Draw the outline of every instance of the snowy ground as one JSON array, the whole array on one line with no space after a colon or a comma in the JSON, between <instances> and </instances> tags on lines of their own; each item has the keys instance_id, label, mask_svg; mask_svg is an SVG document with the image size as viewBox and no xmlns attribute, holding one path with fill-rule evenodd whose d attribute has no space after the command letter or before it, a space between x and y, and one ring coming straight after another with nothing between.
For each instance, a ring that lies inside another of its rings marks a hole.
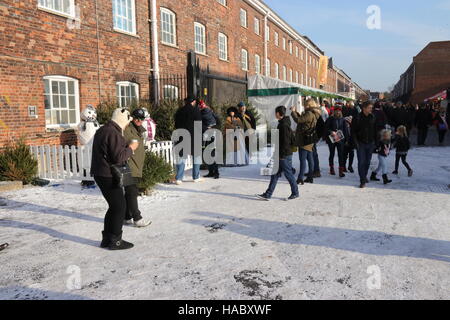
<instances>
[{"instance_id":1,"label":"snowy ground","mask_svg":"<svg viewBox=\"0 0 450 320\"><path fill-rule=\"evenodd\" d=\"M265 191L269 179L259 176L259 166L221 170L223 179L197 184L187 182L181 186L163 185L150 197L140 199L140 205L145 216L153 220L152 226L146 229L124 228L124 238L136 244L134 249L121 252L112 252L98 248L106 204L97 190L81 190L78 184L53 185L43 188L29 188L18 192L2 194L7 206L0 206L0 243L9 242L11 246L0 253L0 299L450 299L450 194L447 186L450 182L450 147L440 148L430 147L411 150L409 158L416 175L408 179L404 167L392 185L386 187L379 183L371 183L366 190L359 190L357 174L349 174L345 180L325 175L314 184L301 187L301 199L292 203L280 200L289 195L289 185L282 179L271 202L259 202L252 195ZM320 151L322 170L326 171L327 148L322 144ZM378 270L380 287L376 290ZM81 288L76 290L77 278Z\"/></svg>"}]
</instances>

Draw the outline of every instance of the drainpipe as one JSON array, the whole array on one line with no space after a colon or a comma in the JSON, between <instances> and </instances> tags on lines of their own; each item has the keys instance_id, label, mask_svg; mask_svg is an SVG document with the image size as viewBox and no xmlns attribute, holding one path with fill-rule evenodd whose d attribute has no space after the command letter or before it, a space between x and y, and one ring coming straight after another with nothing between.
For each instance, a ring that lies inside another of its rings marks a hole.
<instances>
[{"instance_id":1,"label":"drainpipe","mask_svg":"<svg viewBox=\"0 0 450 320\"><path fill-rule=\"evenodd\" d=\"M159 102L159 87L160 81L159 58L159 49L158 28L157 11L156 0L151 0L151 18L152 44L153 72L152 76L153 84L153 90L155 102L157 105Z\"/></svg>"},{"instance_id":2,"label":"drainpipe","mask_svg":"<svg viewBox=\"0 0 450 320\"><path fill-rule=\"evenodd\" d=\"M269 76L268 62L268 33L267 35L268 19L269 13L268 11L265 15L264 20L264 53L265 75L268 76Z\"/></svg>"},{"instance_id":3,"label":"drainpipe","mask_svg":"<svg viewBox=\"0 0 450 320\"><path fill-rule=\"evenodd\" d=\"M305 53L306 69L306 86L311 87L309 86L308 67L308 47L304 47L306 48Z\"/></svg>"}]
</instances>

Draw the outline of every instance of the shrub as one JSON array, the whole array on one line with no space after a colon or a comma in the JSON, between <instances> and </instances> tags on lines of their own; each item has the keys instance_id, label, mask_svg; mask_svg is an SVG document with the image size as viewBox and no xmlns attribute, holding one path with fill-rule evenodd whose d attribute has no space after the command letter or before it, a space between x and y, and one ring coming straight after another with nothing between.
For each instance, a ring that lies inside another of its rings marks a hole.
<instances>
[{"instance_id":1,"label":"shrub","mask_svg":"<svg viewBox=\"0 0 450 320\"><path fill-rule=\"evenodd\" d=\"M173 170L171 165L166 162L163 158L152 152L147 151L146 154L143 170L143 176L139 186L140 189L149 190L153 188L156 184L161 183L169 182L173 175Z\"/></svg>"},{"instance_id":2,"label":"shrub","mask_svg":"<svg viewBox=\"0 0 450 320\"><path fill-rule=\"evenodd\" d=\"M21 181L25 184L31 183L38 173L38 163L30 151L29 147L25 143L23 139L21 139L15 144L8 144L0 153L0 180L15 181Z\"/></svg>"},{"instance_id":3,"label":"shrub","mask_svg":"<svg viewBox=\"0 0 450 320\"><path fill-rule=\"evenodd\" d=\"M167 100L161 102L159 106L154 106L149 110L152 118L156 123L156 141L171 141L172 133L175 129L175 114L182 104L182 101L172 100Z\"/></svg>"},{"instance_id":4,"label":"shrub","mask_svg":"<svg viewBox=\"0 0 450 320\"><path fill-rule=\"evenodd\" d=\"M107 123L112 117L112 115L115 109L119 108L117 101L109 100L107 101L101 102L97 107L96 109L97 113L97 121L102 125Z\"/></svg>"}]
</instances>

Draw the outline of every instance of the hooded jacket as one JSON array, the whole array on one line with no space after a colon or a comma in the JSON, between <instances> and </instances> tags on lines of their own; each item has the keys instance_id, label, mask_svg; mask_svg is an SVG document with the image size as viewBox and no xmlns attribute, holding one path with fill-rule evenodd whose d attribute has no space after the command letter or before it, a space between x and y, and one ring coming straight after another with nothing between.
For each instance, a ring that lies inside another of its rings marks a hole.
<instances>
[{"instance_id":1,"label":"hooded jacket","mask_svg":"<svg viewBox=\"0 0 450 320\"><path fill-rule=\"evenodd\" d=\"M305 133L311 132L316 130L317 122L321 114L321 110L317 108L309 108L301 115L297 112L292 112L291 116L296 124L297 122L296 137L296 145L301 148L310 151L313 149L313 144L305 145L304 140Z\"/></svg>"},{"instance_id":2,"label":"hooded jacket","mask_svg":"<svg viewBox=\"0 0 450 320\"><path fill-rule=\"evenodd\" d=\"M143 134L147 130L142 126L136 126L132 121L126 128L124 132L124 136L129 144L132 140L138 140L139 144L138 148L135 151L133 155L129 159L128 163L132 172L132 176L136 178L142 178L143 168L145 160L145 150Z\"/></svg>"}]
</instances>

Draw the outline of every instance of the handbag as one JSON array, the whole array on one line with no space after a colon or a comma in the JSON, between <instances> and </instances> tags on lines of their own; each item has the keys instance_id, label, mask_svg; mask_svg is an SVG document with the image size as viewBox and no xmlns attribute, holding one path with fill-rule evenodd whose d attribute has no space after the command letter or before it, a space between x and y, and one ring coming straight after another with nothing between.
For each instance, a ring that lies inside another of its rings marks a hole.
<instances>
[{"instance_id":1,"label":"handbag","mask_svg":"<svg viewBox=\"0 0 450 320\"><path fill-rule=\"evenodd\" d=\"M113 179L113 184L118 187L121 188L129 186L135 184L135 180L132 176L132 174L131 169L127 163L126 164L120 165L111 165L111 171Z\"/></svg>"}]
</instances>

